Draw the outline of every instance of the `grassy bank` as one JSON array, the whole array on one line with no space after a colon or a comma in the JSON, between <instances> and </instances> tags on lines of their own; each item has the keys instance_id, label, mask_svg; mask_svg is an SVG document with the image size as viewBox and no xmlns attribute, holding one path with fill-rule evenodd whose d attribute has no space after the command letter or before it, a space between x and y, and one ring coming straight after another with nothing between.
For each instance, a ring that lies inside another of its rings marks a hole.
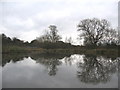
<instances>
[{"instance_id":1,"label":"grassy bank","mask_svg":"<svg viewBox=\"0 0 120 90\"><path fill-rule=\"evenodd\" d=\"M82 54L97 55L102 55L111 56L111 55L116 57L119 56L118 49L111 48L111 49L102 48L98 49L100 48L94 49L84 49L82 48L83 49L79 48L63 49L48 49L36 48L26 47L12 46L6 46L8 47L3 47L2 53L32 53L47 54Z\"/></svg>"},{"instance_id":2,"label":"grassy bank","mask_svg":"<svg viewBox=\"0 0 120 90\"><path fill-rule=\"evenodd\" d=\"M112 56L117 57L118 55L118 50L116 49L50 49L45 51L47 52L45 53L59 54L80 54L93 55L102 55L105 56L103 55L108 56Z\"/></svg>"},{"instance_id":3,"label":"grassy bank","mask_svg":"<svg viewBox=\"0 0 120 90\"><path fill-rule=\"evenodd\" d=\"M4 46L2 47L2 51L3 55L5 53L25 53L38 52L42 52L40 53L44 52L44 50L40 48L35 48L27 47L13 46Z\"/></svg>"}]
</instances>

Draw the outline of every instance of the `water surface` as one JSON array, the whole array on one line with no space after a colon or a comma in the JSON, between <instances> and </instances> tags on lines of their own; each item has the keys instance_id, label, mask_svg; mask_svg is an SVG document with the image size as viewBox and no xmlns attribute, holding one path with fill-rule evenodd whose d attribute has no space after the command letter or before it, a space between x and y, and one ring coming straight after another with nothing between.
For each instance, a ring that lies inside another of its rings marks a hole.
<instances>
[{"instance_id":1,"label":"water surface","mask_svg":"<svg viewBox=\"0 0 120 90\"><path fill-rule=\"evenodd\" d=\"M2 87L5 88L118 88L118 62L117 58L113 58L100 56L84 55L81 55L77 54L65 56L66 55L42 55L36 54L34 55L9 55L3 56L2 73L3 77L2 78Z\"/></svg>"}]
</instances>

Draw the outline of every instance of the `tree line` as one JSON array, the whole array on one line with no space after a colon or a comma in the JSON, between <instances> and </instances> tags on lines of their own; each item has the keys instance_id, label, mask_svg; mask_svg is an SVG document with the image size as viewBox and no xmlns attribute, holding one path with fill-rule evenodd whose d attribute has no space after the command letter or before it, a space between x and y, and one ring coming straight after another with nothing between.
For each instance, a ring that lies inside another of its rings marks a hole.
<instances>
[{"instance_id":1,"label":"tree line","mask_svg":"<svg viewBox=\"0 0 120 90\"><path fill-rule=\"evenodd\" d=\"M38 38L34 40L33 39L30 43L28 42L24 42L24 41L17 38L16 37L12 38L8 37L4 34L1 34L2 38L2 47L5 47L3 48L7 47L16 46L20 47L24 47L28 48L26 47L33 48L39 48L50 49L65 48L71 48L76 47L70 43L66 43L62 41L52 41L54 42L50 41L51 42L47 41L43 41L45 42L41 41L43 42L39 41L40 37L38 40Z\"/></svg>"},{"instance_id":2,"label":"tree line","mask_svg":"<svg viewBox=\"0 0 120 90\"><path fill-rule=\"evenodd\" d=\"M95 18L91 19L85 19L81 21L80 22L77 26L78 29L77 30L79 34L78 37L80 41L82 39L84 41L84 45L82 46L87 47L93 48L102 46L100 47L114 47L119 46L119 42L117 30L113 29L108 21L104 19L100 19L102 20ZM64 43L61 39L63 38L59 35L57 28L58 27L54 25L50 25L43 35L40 36L33 40L29 43L30 42L24 42L24 41L19 39L15 37L11 39L11 38L6 36L5 34L1 34L2 38L2 44L5 48L5 46L9 46L13 45L22 47L43 48L48 49L65 48L70 48L79 47L71 44L74 42L71 37L67 38L67 36Z\"/></svg>"}]
</instances>

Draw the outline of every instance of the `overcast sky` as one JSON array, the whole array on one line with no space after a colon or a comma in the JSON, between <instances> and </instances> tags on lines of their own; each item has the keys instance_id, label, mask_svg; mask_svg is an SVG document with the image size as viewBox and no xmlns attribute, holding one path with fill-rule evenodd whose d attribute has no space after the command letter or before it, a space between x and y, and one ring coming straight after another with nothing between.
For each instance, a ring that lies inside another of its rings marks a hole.
<instances>
[{"instance_id":1,"label":"overcast sky","mask_svg":"<svg viewBox=\"0 0 120 90\"><path fill-rule=\"evenodd\" d=\"M0 33L5 33L7 36L12 37L16 37L23 40L28 41L30 41L41 35L44 31L44 30L48 28L49 25L56 25L59 31L59 34L63 37L63 41L67 35L67 37L71 36L74 40L78 37L77 27L76 27L79 22L84 19L89 18L93 18L106 19L111 23L112 27L117 28L118 18L118 1L120 0L1 0L0 3L0 19L3 19L1 20L0 21ZM77 43L77 41L74 42Z\"/></svg>"}]
</instances>

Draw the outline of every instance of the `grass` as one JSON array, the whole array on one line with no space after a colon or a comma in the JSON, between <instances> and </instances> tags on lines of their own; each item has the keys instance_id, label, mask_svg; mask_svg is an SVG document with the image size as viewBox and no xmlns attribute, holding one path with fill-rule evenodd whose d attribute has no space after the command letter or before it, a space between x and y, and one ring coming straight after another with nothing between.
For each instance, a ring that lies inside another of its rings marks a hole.
<instances>
[{"instance_id":1,"label":"grass","mask_svg":"<svg viewBox=\"0 0 120 90\"><path fill-rule=\"evenodd\" d=\"M116 49L91 49L87 50L83 53L88 54L96 55L100 55L105 56L103 55L108 56L112 56L117 57L118 55L118 50Z\"/></svg>"},{"instance_id":2,"label":"grass","mask_svg":"<svg viewBox=\"0 0 120 90\"><path fill-rule=\"evenodd\" d=\"M43 49L39 48L35 48L27 47L13 46L6 46L8 47L4 46L2 48L2 53L25 53L38 52L38 51L41 52L39 51L43 52Z\"/></svg>"},{"instance_id":3,"label":"grass","mask_svg":"<svg viewBox=\"0 0 120 90\"><path fill-rule=\"evenodd\" d=\"M27 47L13 46L6 46L8 47L3 46L2 51L2 53L33 53L48 54L66 54L64 55L71 54L82 54L97 55L103 55L104 56L105 55L110 56L108 55L116 56L117 58L118 54L118 50L113 48L109 49L105 48L89 49L74 48L68 49L49 49L35 48Z\"/></svg>"},{"instance_id":4,"label":"grass","mask_svg":"<svg viewBox=\"0 0 120 90\"><path fill-rule=\"evenodd\" d=\"M2 53L16 53L20 52L18 53L27 52L27 49L22 47L14 46L5 46L7 47L3 46L2 49Z\"/></svg>"}]
</instances>

